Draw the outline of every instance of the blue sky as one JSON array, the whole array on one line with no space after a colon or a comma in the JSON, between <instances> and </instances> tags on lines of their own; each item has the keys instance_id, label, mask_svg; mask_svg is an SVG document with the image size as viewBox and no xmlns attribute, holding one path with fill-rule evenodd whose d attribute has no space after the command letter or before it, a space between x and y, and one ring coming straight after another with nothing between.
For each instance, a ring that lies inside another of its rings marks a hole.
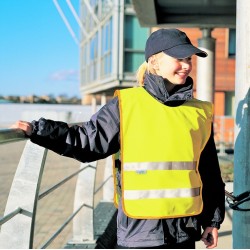
<instances>
[{"instance_id":1,"label":"blue sky","mask_svg":"<svg viewBox=\"0 0 250 250\"><path fill-rule=\"evenodd\" d=\"M53 95L55 96L65 94L70 97L73 96L80 96L79 86L79 47L68 30L53 1L54 0L0 0L0 95ZM79 28L66 0L57 0L58 3L66 17L79 41ZM70 0L77 13L79 13L79 0Z\"/></svg>"}]
</instances>

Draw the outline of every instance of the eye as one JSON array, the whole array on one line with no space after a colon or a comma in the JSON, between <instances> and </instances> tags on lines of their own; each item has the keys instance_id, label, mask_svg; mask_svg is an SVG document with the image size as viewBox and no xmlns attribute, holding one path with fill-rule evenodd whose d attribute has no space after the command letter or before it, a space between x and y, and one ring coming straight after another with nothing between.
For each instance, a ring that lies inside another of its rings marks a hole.
<instances>
[{"instance_id":1,"label":"eye","mask_svg":"<svg viewBox=\"0 0 250 250\"><path fill-rule=\"evenodd\" d=\"M181 59L176 59L180 62L185 62L185 61L189 63L190 62L192 61L192 57L189 57Z\"/></svg>"}]
</instances>

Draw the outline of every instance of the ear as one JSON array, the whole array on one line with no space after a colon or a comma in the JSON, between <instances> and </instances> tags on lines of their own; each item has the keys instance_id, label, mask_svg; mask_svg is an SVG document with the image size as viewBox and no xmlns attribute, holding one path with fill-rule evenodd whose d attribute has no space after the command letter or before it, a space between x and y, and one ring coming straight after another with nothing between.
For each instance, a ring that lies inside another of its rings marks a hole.
<instances>
[{"instance_id":1,"label":"ear","mask_svg":"<svg viewBox=\"0 0 250 250\"><path fill-rule=\"evenodd\" d=\"M155 69L153 70L158 70L159 68L158 60L157 59L156 55L153 55L148 59L148 63L151 64L151 68Z\"/></svg>"}]
</instances>

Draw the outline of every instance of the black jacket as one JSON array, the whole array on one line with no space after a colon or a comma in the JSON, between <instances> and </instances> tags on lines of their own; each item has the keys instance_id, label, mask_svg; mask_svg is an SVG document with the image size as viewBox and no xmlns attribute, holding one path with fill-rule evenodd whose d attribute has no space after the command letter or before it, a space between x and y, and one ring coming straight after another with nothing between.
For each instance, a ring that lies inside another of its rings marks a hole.
<instances>
[{"instance_id":1,"label":"black jacket","mask_svg":"<svg viewBox=\"0 0 250 250\"><path fill-rule=\"evenodd\" d=\"M126 247L149 247L167 244L181 243L187 240L199 240L201 235L201 226L204 228L210 226L219 228L224 219L225 208L224 185L222 180L212 131L211 135L201 155L199 165L199 170L203 185L203 196L204 208L201 214L197 216L170 219L154 220L143 220L131 219L124 214L120 206L118 210L117 225L117 244ZM114 98L91 117L90 121L85 122L80 126L75 126L69 127L66 123L49 120L42 118L37 121L33 121L33 132L31 136L31 141L42 146L52 150L57 153L65 156L74 158L82 162L89 162L104 158L116 152L120 149L120 123L118 99ZM177 106L182 104L188 99L192 98L192 91L193 83L191 78L189 77L184 85L177 85L170 94L165 87L164 80L160 77L146 73L145 84L145 88L154 98L168 106Z\"/></svg>"}]
</instances>

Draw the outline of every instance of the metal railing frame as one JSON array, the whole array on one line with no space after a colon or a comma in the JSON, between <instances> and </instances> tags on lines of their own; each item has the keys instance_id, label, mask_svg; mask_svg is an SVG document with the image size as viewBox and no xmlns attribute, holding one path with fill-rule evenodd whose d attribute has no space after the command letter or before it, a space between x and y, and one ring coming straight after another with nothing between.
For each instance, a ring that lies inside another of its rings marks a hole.
<instances>
[{"instance_id":1,"label":"metal railing frame","mask_svg":"<svg viewBox=\"0 0 250 250\"><path fill-rule=\"evenodd\" d=\"M93 220L94 196L113 176L109 175L97 189L95 189L95 185L97 162L86 164L81 163L79 170L68 176L45 191L40 194L40 189L44 167L48 150L33 143L28 140L26 144L15 174L6 206L4 215L0 220L0 248L33 248L35 221L38 201L51 193L76 176L78 176L76 187L74 206L74 212L66 220L62 225L40 248L42 249L47 248L69 223L73 220L73 238L72 242L94 242ZM18 129L5 129L0 131L0 144L15 142L27 139L22 131ZM19 192L17 195L17 190L22 193L22 199ZM88 194L91 188L92 195ZM83 172L89 172L85 176ZM85 191L86 195L83 194Z\"/></svg>"}]
</instances>

